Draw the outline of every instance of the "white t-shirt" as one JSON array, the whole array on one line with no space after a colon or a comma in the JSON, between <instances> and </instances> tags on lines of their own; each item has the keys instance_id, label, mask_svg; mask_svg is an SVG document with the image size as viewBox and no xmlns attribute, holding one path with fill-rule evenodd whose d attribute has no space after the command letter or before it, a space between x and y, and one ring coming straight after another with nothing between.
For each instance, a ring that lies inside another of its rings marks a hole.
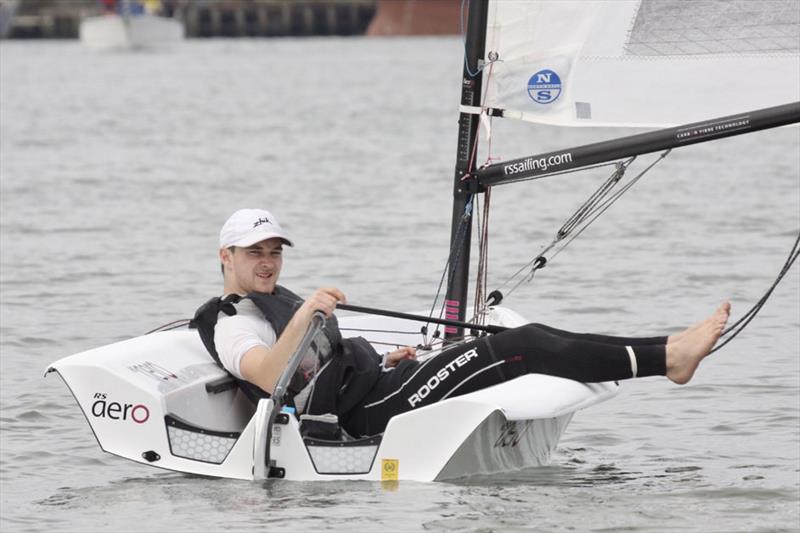
<instances>
[{"instance_id":1,"label":"white t-shirt","mask_svg":"<svg viewBox=\"0 0 800 533\"><path fill-rule=\"evenodd\" d=\"M216 350L225 369L239 379L244 379L241 373L240 366L243 355L252 348L258 346L272 347L277 340L275 331L251 299L243 299L236 305L237 315L229 316L223 312L219 313L214 336Z\"/></svg>"},{"instance_id":2,"label":"white t-shirt","mask_svg":"<svg viewBox=\"0 0 800 533\"><path fill-rule=\"evenodd\" d=\"M273 347L277 340L276 332L252 300L246 298L235 304L237 315L229 316L223 312L219 313L214 336L216 350L225 369L239 379L246 379L242 376L240 367L242 358L247 351L257 346L263 346L269 349ZM388 352L383 354L381 365L384 372L394 370L394 367L386 367Z\"/></svg>"}]
</instances>

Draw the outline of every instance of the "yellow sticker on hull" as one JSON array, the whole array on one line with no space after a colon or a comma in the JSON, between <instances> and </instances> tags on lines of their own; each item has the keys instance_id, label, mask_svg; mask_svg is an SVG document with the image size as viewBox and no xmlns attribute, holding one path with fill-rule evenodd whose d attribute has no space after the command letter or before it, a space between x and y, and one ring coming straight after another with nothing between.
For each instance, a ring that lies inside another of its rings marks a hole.
<instances>
[{"instance_id":1,"label":"yellow sticker on hull","mask_svg":"<svg viewBox=\"0 0 800 533\"><path fill-rule=\"evenodd\" d=\"M399 470L399 460L395 459L381 459L381 481L394 481L398 480Z\"/></svg>"}]
</instances>

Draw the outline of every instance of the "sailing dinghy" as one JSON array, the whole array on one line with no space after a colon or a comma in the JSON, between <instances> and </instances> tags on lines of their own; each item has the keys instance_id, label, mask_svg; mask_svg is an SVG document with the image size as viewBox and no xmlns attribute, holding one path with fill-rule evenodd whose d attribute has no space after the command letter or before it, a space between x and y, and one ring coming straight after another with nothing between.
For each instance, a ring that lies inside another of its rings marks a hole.
<instances>
[{"instance_id":1,"label":"sailing dinghy","mask_svg":"<svg viewBox=\"0 0 800 533\"><path fill-rule=\"evenodd\" d=\"M714 1L692 3L664 0L563 1L502 1L470 0L466 34L448 278L443 319L428 319L446 326L446 342L459 342L466 332L468 272L475 199L498 185L611 163L619 175L637 155L800 122L800 15L794 0L753 3ZM383 434L361 439L324 439L304 433L296 416L282 405L282 389L315 331L310 330L270 398L252 406L229 375L210 359L196 331L182 325L66 357L47 368L62 377L76 399L103 450L145 464L188 473L239 479L281 478L295 480L345 479L430 481L510 471L546 464L571 418L578 411L616 395L618 383L587 384L544 375L530 375L471 394L455 397L394 417ZM488 133L493 119L515 119L570 126L657 126L663 129L614 140L501 162L476 165L480 125ZM427 331L410 315L358 315L339 318L343 333L367 330L373 346L428 344ZM484 324L512 327L526 323L524 317L496 303L484 304L480 291L474 319ZM547 263L543 254L532 261L531 273ZM763 109L749 112L756 100Z\"/></svg>"}]
</instances>

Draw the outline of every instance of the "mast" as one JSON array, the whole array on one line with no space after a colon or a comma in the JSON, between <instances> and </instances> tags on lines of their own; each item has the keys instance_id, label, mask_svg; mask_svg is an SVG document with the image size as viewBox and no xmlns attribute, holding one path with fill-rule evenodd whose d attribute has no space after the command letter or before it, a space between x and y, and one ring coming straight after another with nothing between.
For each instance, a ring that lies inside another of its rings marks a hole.
<instances>
[{"instance_id":1,"label":"mast","mask_svg":"<svg viewBox=\"0 0 800 533\"><path fill-rule=\"evenodd\" d=\"M448 266L448 280L445 304L446 318L464 322L466 314L472 223L472 206L467 213L467 207L473 195L478 192L477 181L473 178L462 181L464 175L473 173L476 165L472 155L477 149L477 136L480 116L462 111L459 118L459 128L454 181L450 247L450 256ZM482 76L480 65L484 55L488 0L470 0L465 43L465 62L462 81L461 105L471 107L480 105L482 88ZM463 328L447 327L445 331L445 339L463 335Z\"/></svg>"}]
</instances>

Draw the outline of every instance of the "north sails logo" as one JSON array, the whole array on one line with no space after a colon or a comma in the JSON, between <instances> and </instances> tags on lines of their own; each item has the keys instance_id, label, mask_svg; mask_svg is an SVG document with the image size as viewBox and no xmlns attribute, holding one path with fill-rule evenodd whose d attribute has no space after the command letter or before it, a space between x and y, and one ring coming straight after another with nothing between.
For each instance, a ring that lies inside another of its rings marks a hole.
<instances>
[{"instance_id":1,"label":"north sails logo","mask_svg":"<svg viewBox=\"0 0 800 533\"><path fill-rule=\"evenodd\" d=\"M543 69L532 75L528 82L528 93L531 99L540 104L549 104L553 102L558 98L562 91L562 85L561 80L558 74L552 70L548 69Z\"/></svg>"},{"instance_id":2,"label":"north sails logo","mask_svg":"<svg viewBox=\"0 0 800 533\"><path fill-rule=\"evenodd\" d=\"M442 368L424 384L419 388L417 392L411 395L407 400L412 408L423 401L428 395L454 372L458 368L465 366L469 361L478 357L477 351L473 348L457 357Z\"/></svg>"},{"instance_id":3,"label":"north sails logo","mask_svg":"<svg viewBox=\"0 0 800 533\"><path fill-rule=\"evenodd\" d=\"M263 224L271 224L270 220L264 217L260 217L253 225L253 229Z\"/></svg>"}]
</instances>

